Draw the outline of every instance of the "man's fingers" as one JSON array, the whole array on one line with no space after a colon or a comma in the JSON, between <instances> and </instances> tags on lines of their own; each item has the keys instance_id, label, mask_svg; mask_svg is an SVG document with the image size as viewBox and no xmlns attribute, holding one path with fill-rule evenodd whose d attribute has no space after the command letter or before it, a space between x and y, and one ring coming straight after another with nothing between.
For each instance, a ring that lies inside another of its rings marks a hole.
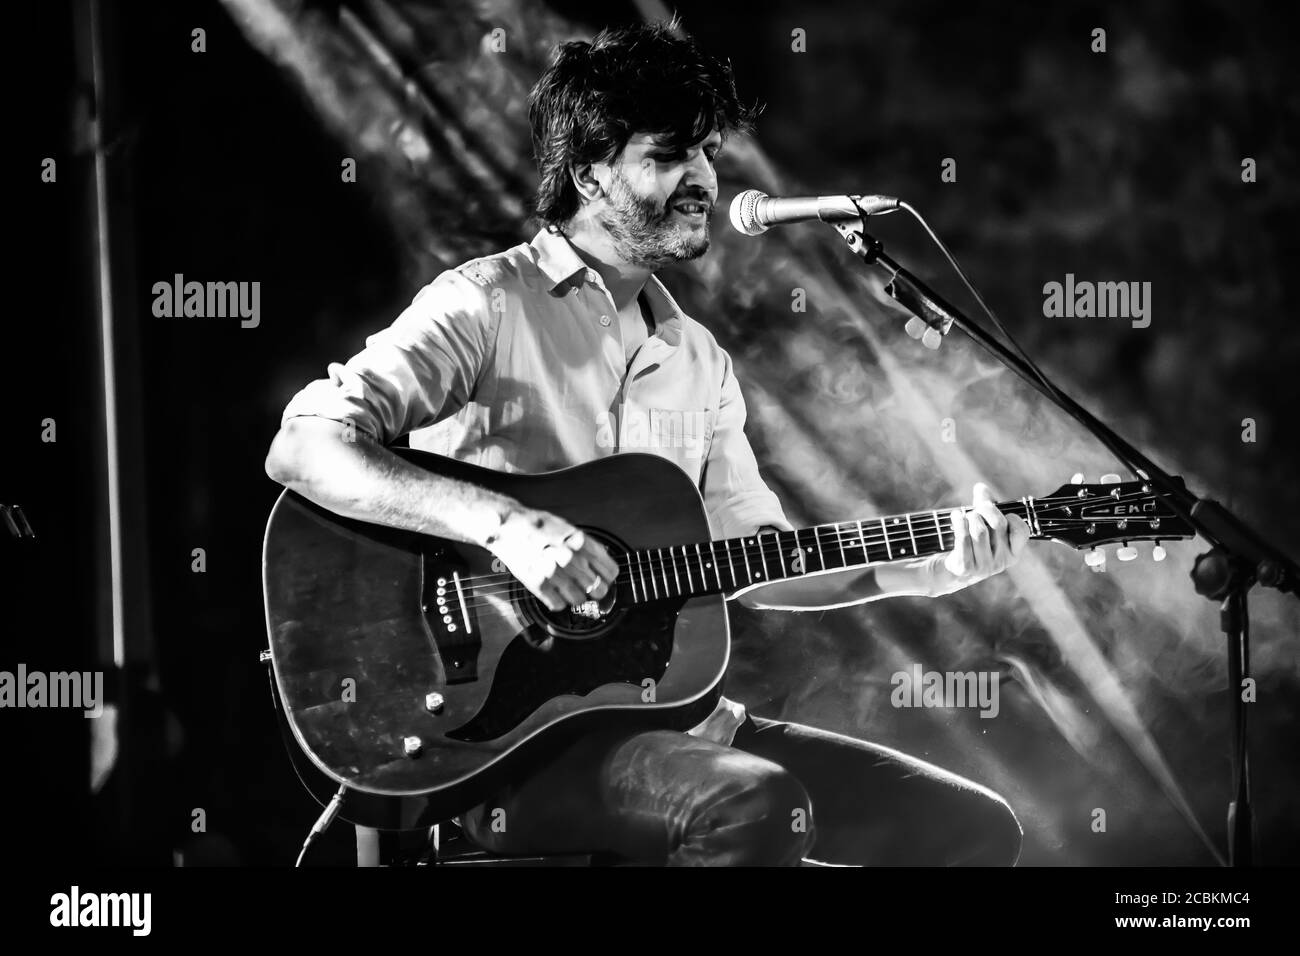
<instances>
[{"instance_id":1,"label":"man's fingers","mask_svg":"<svg viewBox=\"0 0 1300 956\"><path fill-rule=\"evenodd\" d=\"M1008 515L1008 522L1009 529L1008 533L1011 557L1018 557L1031 535L1029 527L1026 521L1017 515Z\"/></svg>"},{"instance_id":2,"label":"man's fingers","mask_svg":"<svg viewBox=\"0 0 1300 956\"><path fill-rule=\"evenodd\" d=\"M544 550L552 559L559 568L567 568L573 561L575 556L575 552L571 550L565 545L552 543L547 545Z\"/></svg>"},{"instance_id":3,"label":"man's fingers","mask_svg":"<svg viewBox=\"0 0 1300 956\"><path fill-rule=\"evenodd\" d=\"M565 574L584 595L584 600L591 598L599 599L604 596L608 588L609 580L605 575L599 574L591 565L584 554L576 555L573 562L564 570ZM598 582L599 586L593 587Z\"/></svg>"},{"instance_id":4,"label":"man's fingers","mask_svg":"<svg viewBox=\"0 0 1300 956\"><path fill-rule=\"evenodd\" d=\"M988 530L991 566L985 570L992 571L1003 566L1009 558L1009 524L1004 515L991 505L981 505L978 512L979 518ZM988 514L989 509L996 514Z\"/></svg>"},{"instance_id":5,"label":"man's fingers","mask_svg":"<svg viewBox=\"0 0 1300 956\"><path fill-rule=\"evenodd\" d=\"M567 605L559 591L548 582L544 581L536 587L530 589L550 611L562 611Z\"/></svg>"},{"instance_id":6,"label":"man's fingers","mask_svg":"<svg viewBox=\"0 0 1300 956\"><path fill-rule=\"evenodd\" d=\"M603 547L597 542L589 540L583 552L594 570L607 582L612 582L619 574L619 566Z\"/></svg>"},{"instance_id":7,"label":"man's fingers","mask_svg":"<svg viewBox=\"0 0 1300 956\"><path fill-rule=\"evenodd\" d=\"M1005 541L1005 533L1008 523L1004 514L997 507L991 497L987 486L982 483L976 483L974 493L974 508L983 518L996 537L1000 535Z\"/></svg>"},{"instance_id":8,"label":"man's fingers","mask_svg":"<svg viewBox=\"0 0 1300 956\"><path fill-rule=\"evenodd\" d=\"M552 584L560 593L564 599L566 607L585 603L590 598L583 591L570 577L562 573L552 580Z\"/></svg>"},{"instance_id":9,"label":"man's fingers","mask_svg":"<svg viewBox=\"0 0 1300 956\"><path fill-rule=\"evenodd\" d=\"M959 509L953 509L949 514L950 527L954 538L953 553L955 557L956 569L949 565L949 570L959 576L965 575L970 568L972 560L971 542L967 523L963 511Z\"/></svg>"},{"instance_id":10,"label":"man's fingers","mask_svg":"<svg viewBox=\"0 0 1300 956\"><path fill-rule=\"evenodd\" d=\"M977 512L973 510L966 513L966 521L970 536L973 564L970 570L980 570L987 571L992 562L991 537L991 532L983 517Z\"/></svg>"},{"instance_id":11,"label":"man's fingers","mask_svg":"<svg viewBox=\"0 0 1300 956\"><path fill-rule=\"evenodd\" d=\"M546 581L554 575L558 567L556 549L544 548L537 556L535 561L531 562L532 572L538 581Z\"/></svg>"},{"instance_id":12,"label":"man's fingers","mask_svg":"<svg viewBox=\"0 0 1300 956\"><path fill-rule=\"evenodd\" d=\"M993 500L988 486L981 482L975 484L973 492L974 509L983 519L991 533L991 554L995 560L1003 551L1008 541L1009 526L1006 515L1001 512Z\"/></svg>"}]
</instances>

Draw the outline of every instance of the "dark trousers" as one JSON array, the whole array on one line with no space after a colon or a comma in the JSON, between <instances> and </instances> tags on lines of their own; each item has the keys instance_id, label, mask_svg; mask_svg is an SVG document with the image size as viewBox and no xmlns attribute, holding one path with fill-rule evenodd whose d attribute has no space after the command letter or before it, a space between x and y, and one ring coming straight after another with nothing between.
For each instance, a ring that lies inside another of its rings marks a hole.
<instances>
[{"instance_id":1,"label":"dark trousers","mask_svg":"<svg viewBox=\"0 0 1300 956\"><path fill-rule=\"evenodd\" d=\"M799 865L802 858L840 865L1013 865L1019 855L1022 831L1007 802L987 788L893 749L798 724L749 716L730 747L675 731L602 731L584 735L549 761L460 818L466 834L483 848L498 853L607 852L632 862L674 865Z\"/></svg>"}]
</instances>

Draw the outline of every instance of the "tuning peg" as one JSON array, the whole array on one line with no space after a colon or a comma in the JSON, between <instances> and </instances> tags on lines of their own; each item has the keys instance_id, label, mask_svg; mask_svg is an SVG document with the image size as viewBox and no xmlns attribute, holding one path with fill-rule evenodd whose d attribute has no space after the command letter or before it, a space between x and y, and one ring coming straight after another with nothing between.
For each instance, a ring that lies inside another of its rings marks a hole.
<instances>
[{"instance_id":1,"label":"tuning peg","mask_svg":"<svg viewBox=\"0 0 1300 956\"><path fill-rule=\"evenodd\" d=\"M1156 542L1152 551L1152 559L1157 562L1165 560L1167 553L1164 547L1157 542Z\"/></svg>"},{"instance_id":2,"label":"tuning peg","mask_svg":"<svg viewBox=\"0 0 1300 956\"><path fill-rule=\"evenodd\" d=\"M920 340L928 329L927 325L924 321L917 317L913 316L905 323L905 331L912 338Z\"/></svg>"},{"instance_id":3,"label":"tuning peg","mask_svg":"<svg viewBox=\"0 0 1300 956\"><path fill-rule=\"evenodd\" d=\"M1106 560L1106 555L1104 551L1094 548L1086 552L1084 560L1086 565L1096 571L1104 571Z\"/></svg>"},{"instance_id":4,"label":"tuning peg","mask_svg":"<svg viewBox=\"0 0 1300 956\"><path fill-rule=\"evenodd\" d=\"M1085 481L1085 477L1083 473L1074 473L1071 478L1071 484L1081 484Z\"/></svg>"},{"instance_id":5,"label":"tuning peg","mask_svg":"<svg viewBox=\"0 0 1300 956\"><path fill-rule=\"evenodd\" d=\"M921 338L922 345L926 348L932 350L938 349L942 343L943 337L941 332L933 327L928 327Z\"/></svg>"},{"instance_id":6,"label":"tuning peg","mask_svg":"<svg viewBox=\"0 0 1300 956\"><path fill-rule=\"evenodd\" d=\"M1116 550L1116 555L1119 561L1130 561L1138 558L1138 552L1136 548L1131 546L1125 541L1122 546Z\"/></svg>"},{"instance_id":7,"label":"tuning peg","mask_svg":"<svg viewBox=\"0 0 1300 956\"><path fill-rule=\"evenodd\" d=\"M1101 475L1100 482L1103 484L1111 484L1120 483L1121 479L1120 475L1113 473L1109 473Z\"/></svg>"}]
</instances>

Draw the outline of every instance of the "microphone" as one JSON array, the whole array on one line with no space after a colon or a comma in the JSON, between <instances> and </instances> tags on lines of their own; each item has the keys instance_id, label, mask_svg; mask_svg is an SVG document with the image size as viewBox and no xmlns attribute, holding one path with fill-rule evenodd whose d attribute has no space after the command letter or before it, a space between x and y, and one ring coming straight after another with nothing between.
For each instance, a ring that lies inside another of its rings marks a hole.
<instances>
[{"instance_id":1,"label":"microphone","mask_svg":"<svg viewBox=\"0 0 1300 956\"><path fill-rule=\"evenodd\" d=\"M848 195L813 197L773 198L759 190L750 189L737 195L730 206L730 220L736 230L748 236L758 236L772 226L804 221L817 220L828 222L857 219L861 216L891 212L899 208L900 200L894 197L881 195L853 196Z\"/></svg>"}]
</instances>

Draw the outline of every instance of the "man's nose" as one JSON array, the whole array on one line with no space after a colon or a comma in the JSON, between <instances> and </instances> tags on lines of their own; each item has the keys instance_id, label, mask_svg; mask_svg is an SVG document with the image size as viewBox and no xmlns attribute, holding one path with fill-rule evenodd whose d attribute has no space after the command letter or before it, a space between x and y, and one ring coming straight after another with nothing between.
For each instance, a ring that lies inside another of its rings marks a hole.
<instances>
[{"instance_id":1,"label":"man's nose","mask_svg":"<svg viewBox=\"0 0 1300 956\"><path fill-rule=\"evenodd\" d=\"M684 186L693 187L706 194L707 201L711 204L716 203L717 183L716 172L704 153L701 150L690 164L684 177Z\"/></svg>"}]
</instances>

